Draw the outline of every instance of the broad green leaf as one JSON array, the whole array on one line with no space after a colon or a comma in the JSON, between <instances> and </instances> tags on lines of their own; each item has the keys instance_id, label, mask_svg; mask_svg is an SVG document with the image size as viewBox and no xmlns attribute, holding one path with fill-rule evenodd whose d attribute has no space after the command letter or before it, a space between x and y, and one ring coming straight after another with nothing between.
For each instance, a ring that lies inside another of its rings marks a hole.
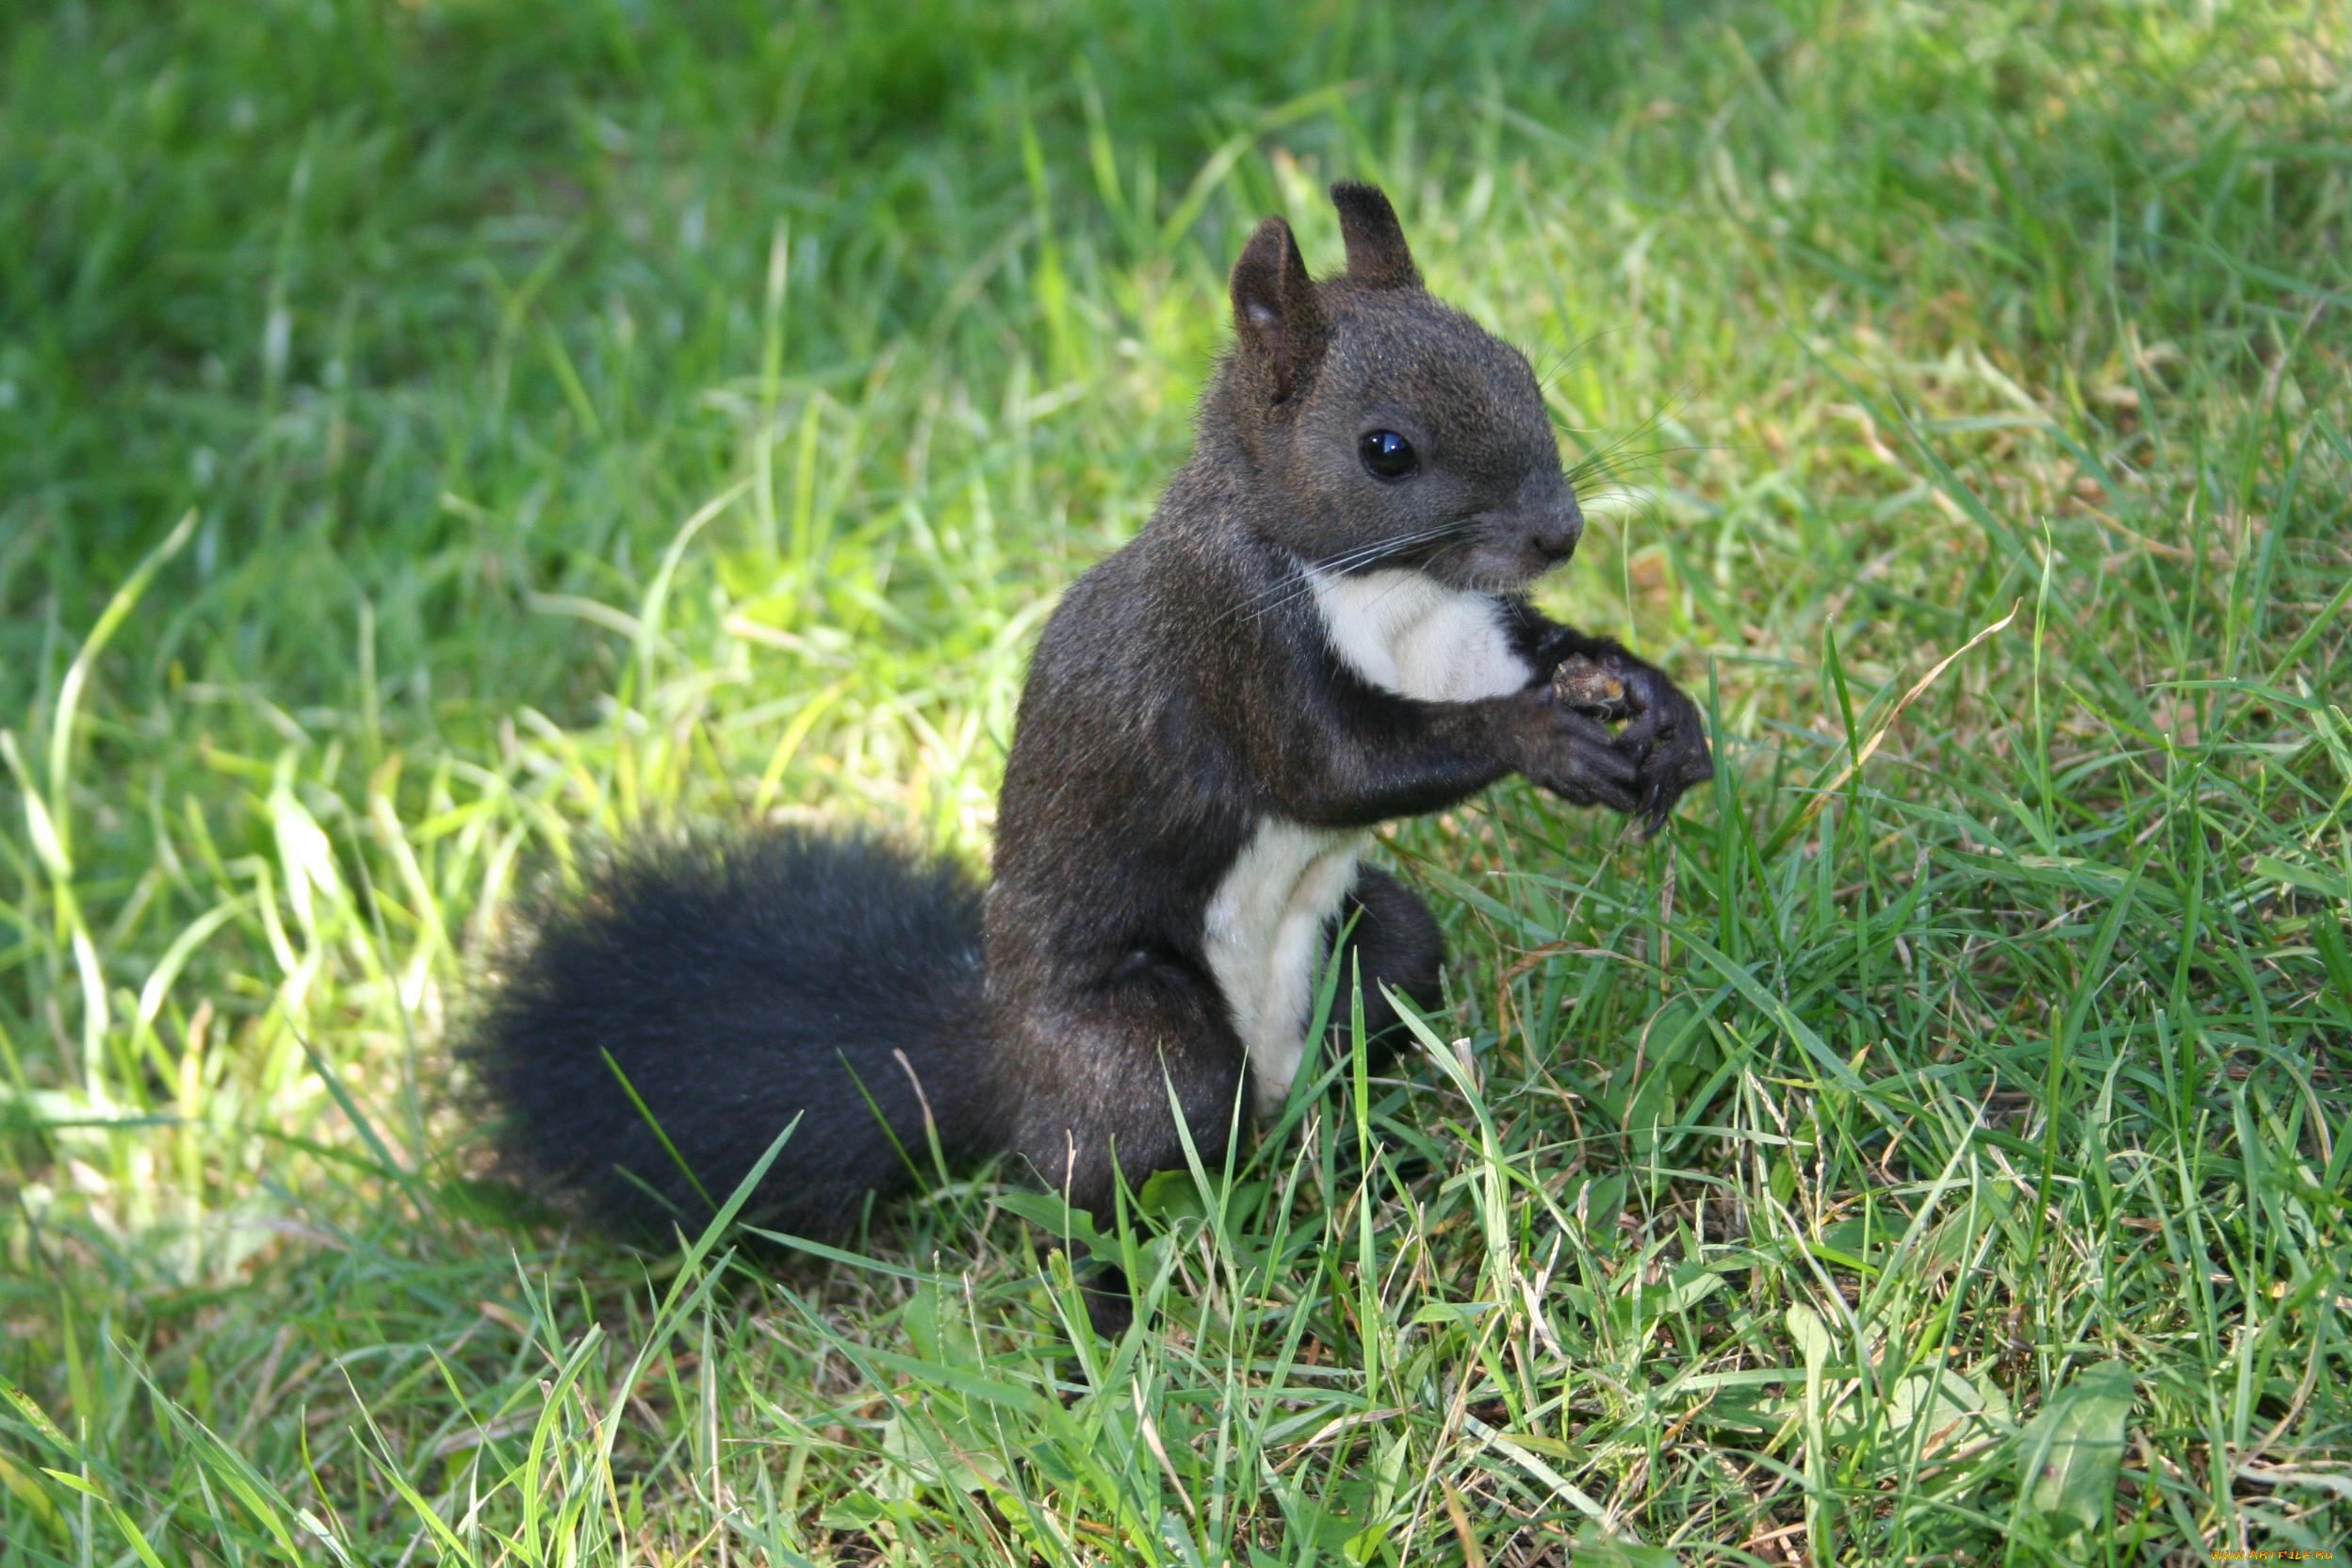
<instances>
[{"instance_id":1,"label":"broad green leaf","mask_svg":"<svg viewBox=\"0 0 2352 1568\"><path fill-rule=\"evenodd\" d=\"M2132 1370L2121 1361L2110 1361L2082 1371L2053 1392L2026 1429L2022 1438L2023 1511L2029 1516L2053 1519L2063 1530L2092 1529L2110 1519L2134 1389Z\"/></svg>"}]
</instances>

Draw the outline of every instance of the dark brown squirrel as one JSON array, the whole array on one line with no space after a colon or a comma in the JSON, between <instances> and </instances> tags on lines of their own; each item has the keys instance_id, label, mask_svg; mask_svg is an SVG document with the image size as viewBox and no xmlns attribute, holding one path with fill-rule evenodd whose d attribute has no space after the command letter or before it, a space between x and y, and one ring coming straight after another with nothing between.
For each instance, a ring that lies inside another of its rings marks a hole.
<instances>
[{"instance_id":1,"label":"dark brown squirrel","mask_svg":"<svg viewBox=\"0 0 2352 1568\"><path fill-rule=\"evenodd\" d=\"M796 1116L800 1119L744 1215L796 1235L839 1234L866 1199L917 1186L933 1139L953 1167L1008 1154L1107 1227L1118 1184L1186 1165L1171 1098L1202 1161L1219 1167L1242 1091L1261 1113L1282 1102L1302 1068L1315 978L1330 960L1361 982L1368 1035L1387 1049L1398 1021L1381 988L1434 1008L1444 954L1437 922L1402 882L1360 858L1379 823L1442 809L1516 772L1570 803L1634 813L1654 832L1712 766L1698 708L1662 674L1615 644L1545 620L1525 590L1574 552L1584 524L1526 357L1426 291L1389 201L1373 186L1333 186L1348 259L1342 275L1311 281L1288 224L1268 217L1250 237L1230 278L1235 336L1200 406L1195 446L1146 529L1071 586L1045 628L1023 692L1000 806L991 886L868 835L775 829L627 850L597 872L586 900L551 912L487 1000L463 1055L501 1115L500 1149L522 1175L612 1226L642 1232L708 1220ZM1615 732L1552 679L1568 660L1603 672ZM1092 1295L1098 1325L1122 1320L1122 1294Z\"/></svg>"}]
</instances>

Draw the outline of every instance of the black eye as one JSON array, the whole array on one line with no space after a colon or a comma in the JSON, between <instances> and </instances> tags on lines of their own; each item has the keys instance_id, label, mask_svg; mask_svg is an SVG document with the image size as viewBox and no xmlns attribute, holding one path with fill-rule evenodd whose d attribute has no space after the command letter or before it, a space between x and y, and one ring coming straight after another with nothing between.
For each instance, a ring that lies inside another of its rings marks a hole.
<instances>
[{"instance_id":1,"label":"black eye","mask_svg":"<svg viewBox=\"0 0 2352 1568\"><path fill-rule=\"evenodd\" d=\"M1366 470L1375 477L1387 481L1396 481L1409 477L1417 469L1418 460L1411 443L1403 435L1392 431L1374 431L1362 435L1359 442L1360 457Z\"/></svg>"}]
</instances>

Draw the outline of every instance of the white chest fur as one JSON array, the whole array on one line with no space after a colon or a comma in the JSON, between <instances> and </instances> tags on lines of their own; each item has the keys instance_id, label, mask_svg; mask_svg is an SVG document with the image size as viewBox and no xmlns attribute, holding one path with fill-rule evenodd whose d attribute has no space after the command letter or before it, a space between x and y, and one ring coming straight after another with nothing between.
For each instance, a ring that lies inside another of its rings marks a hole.
<instances>
[{"instance_id":1,"label":"white chest fur","mask_svg":"<svg viewBox=\"0 0 2352 1568\"><path fill-rule=\"evenodd\" d=\"M1369 835L1350 830L1328 831L1270 815L1259 821L1210 901L1204 926L1204 954L1251 1062L1256 1108L1262 1116L1280 1106L1299 1070L1315 982L1325 955L1325 928L1354 884L1357 861ZM1500 606L1490 597L1445 586L1414 571L1386 570L1354 576L1308 573L1327 635L1338 655L1366 682L1405 696L1434 701L1465 701L1509 694L1527 684L1528 668L1511 649Z\"/></svg>"},{"instance_id":2,"label":"white chest fur","mask_svg":"<svg viewBox=\"0 0 2352 1568\"><path fill-rule=\"evenodd\" d=\"M1308 576L1333 650L1367 683L1405 696L1431 701L1462 702L1510 694L1525 686L1532 672L1511 648L1501 606L1491 596L1446 585L1417 571L1395 568L1345 576L1310 570Z\"/></svg>"}]
</instances>

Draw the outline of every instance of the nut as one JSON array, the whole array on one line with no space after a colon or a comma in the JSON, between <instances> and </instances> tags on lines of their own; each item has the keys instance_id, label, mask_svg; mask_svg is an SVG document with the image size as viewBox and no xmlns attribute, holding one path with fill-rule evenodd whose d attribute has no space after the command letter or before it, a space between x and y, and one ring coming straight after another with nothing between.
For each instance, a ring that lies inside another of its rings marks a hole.
<instances>
[{"instance_id":1,"label":"nut","mask_svg":"<svg viewBox=\"0 0 2352 1568\"><path fill-rule=\"evenodd\" d=\"M1569 708L1605 721L1616 722L1632 716L1625 681L1601 663L1581 656L1573 656L1561 662L1553 671L1552 687L1559 699Z\"/></svg>"}]
</instances>

